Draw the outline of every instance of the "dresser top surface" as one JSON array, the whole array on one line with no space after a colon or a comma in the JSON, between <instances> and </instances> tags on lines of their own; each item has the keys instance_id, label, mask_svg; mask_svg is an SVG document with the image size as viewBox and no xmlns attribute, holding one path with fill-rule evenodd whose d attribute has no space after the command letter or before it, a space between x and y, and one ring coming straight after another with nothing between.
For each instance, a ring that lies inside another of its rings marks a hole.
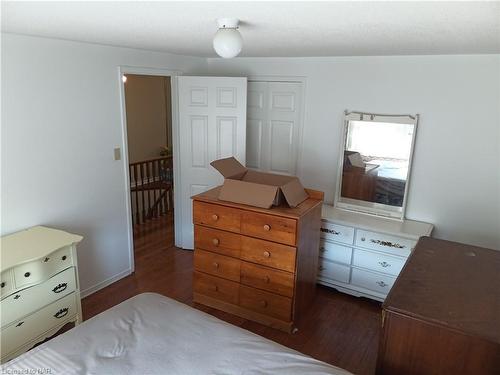
<instances>
[{"instance_id":1,"label":"dresser top surface","mask_svg":"<svg viewBox=\"0 0 500 375\"><path fill-rule=\"evenodd\" d=\"M384 309L450 328L500 343L500 251L483 248L447 241L423 237L419 241L384 303Z\"/></svg>"},{"instance_id":2,"label":"dresser top surface","mask_svg":"<svg viewBox=\"0 0 500 375\"><path fill-rule=\"evenodd\" d=\"M331 205L323 205L322 214L322 219L336 223L368 230L375 231L416 240L422 236L430 236L433 230L433 225L428 223L406 219L402 221L380 217L339 209Z\"/></svg>"},{"instance_id":3,"label":"dresser top surface","mask_svg":"<svg viewBox=\"0 0 500 375\"><path fill-rule=\"evenodd\" d=\"M220 200L218 199L220 186L197 195L191 198L195 200L209 203L213 203L244 210L293 218L298 219L310 210L320 204L322 204L322 200L310 198L307 199L296 207L292 208L287 206L274 206L268 209L262 208Z\"/></svg>"},{"instance_id":4,"label":"dresser top surface","mask_svg":"<svg viewBox=\"0 0 500 375\"><path fill-rule=\"evenodd\" d=\"M1 237L1 267L0 271L6 270L18 264L37 259L49 254L58 249L81 241L84 237L59 230L41 226L37 226Z\"/></svg>"}]
</instances>

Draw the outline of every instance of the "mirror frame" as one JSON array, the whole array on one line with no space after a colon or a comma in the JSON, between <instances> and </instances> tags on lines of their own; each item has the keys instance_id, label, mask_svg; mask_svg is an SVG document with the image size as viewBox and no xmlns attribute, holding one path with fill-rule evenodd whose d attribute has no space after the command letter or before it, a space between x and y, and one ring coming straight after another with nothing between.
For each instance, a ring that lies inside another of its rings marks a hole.
<instances>
[{"instance_id":1,"label":"mirror frame","mask_svg":"<svg viewBox=\"0 0 500 375\"><path fill-rule=\"evenodd\" d=\"M357 112L350 112L346 110L344 113L344 119L342 139L340 150L337 177L337 188L335 194L334 206L337 208L352 211L399 220L404 220L408 196L409 184L411 172L419 115L384 115L371 113ZM404 191L403 204L401 207L343 197L341 197L342 185L342 179L345 149L349 123L351 121L382 122L390 123L411 124L415 125L412 138L408 164L408 171Z\"/></svg>"}]
</instances>

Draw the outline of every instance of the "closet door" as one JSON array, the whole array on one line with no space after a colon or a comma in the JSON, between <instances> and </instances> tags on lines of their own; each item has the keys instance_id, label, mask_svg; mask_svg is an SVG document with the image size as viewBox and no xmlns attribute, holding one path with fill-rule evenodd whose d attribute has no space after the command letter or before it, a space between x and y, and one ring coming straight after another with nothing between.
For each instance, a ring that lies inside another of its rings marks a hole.
<instances>
[{"instance_id":1,"label":"closet door","mask_svg":"<svg viewBox=\"0 0 500 375\"><path fill-rule=\"evenodd\" d=\"M180 168L180 191L175 191L181 200L180 205L176 205L175 211L182 210L182 218L180 224L176 216L175 225L181 224L181 238L176 238L176 245L185 249L193 249L194 241L192 218L192 203L191 196L201 193L211 188L222 184L224 178L209 164L214 160L233 156L245 165L246 133L247 84L247 77L211 77L177 76L179 125L179 150L180 160L176 161L174 168Z\"/></svg>"},{"instance_id":2,"label":"closet door","mask_svg":"<svg viewBox=\"0 0 500 375\"><path fill-rule=\"evenodd\" d=\"M302 97L302 83L294 82L250 82L248 86L247 131L247 166L263 171L280 174L295 175L296 171L301 121Z\"/></svg>"}]
</instances>

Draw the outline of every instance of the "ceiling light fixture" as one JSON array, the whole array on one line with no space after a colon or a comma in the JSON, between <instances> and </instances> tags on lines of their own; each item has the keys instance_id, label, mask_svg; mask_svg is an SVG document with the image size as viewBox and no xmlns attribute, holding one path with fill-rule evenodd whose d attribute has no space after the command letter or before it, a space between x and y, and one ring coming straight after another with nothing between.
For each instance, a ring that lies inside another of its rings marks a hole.
<instances>
[{"instance_id":1,"label":"ceiling light fixture","mask_svg":"<svg viewBox=\"0 0 500 375\"><path fill-rule=\"evenodd\" d=\"M238 30L239 20L235 18L222 18L217 20L217 22L219 29L215 35L213 41L213 47L216 52L220 57L225 58L232 58L237 56L241 52L242 46L243 41L241 35Z\"/></svg>"}]
</instances>

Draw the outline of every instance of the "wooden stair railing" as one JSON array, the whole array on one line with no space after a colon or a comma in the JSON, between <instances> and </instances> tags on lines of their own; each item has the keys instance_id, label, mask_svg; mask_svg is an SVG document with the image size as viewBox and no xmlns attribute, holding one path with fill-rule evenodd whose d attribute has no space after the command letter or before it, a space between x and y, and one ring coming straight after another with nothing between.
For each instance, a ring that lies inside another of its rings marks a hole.
<instances>
[{"instance_id":1,"label":"wooden stair railing","mask_svg":"<svg viewBox=\"0 0 500 375\"><path fill-rule=\"evenodd\" d=\"M173 165L171 156L149 159L129 164L129 169L132 211L132 217L134 225L143 223L146 221L166 214L173 209Z\"/></svg>"}]
</instances>

